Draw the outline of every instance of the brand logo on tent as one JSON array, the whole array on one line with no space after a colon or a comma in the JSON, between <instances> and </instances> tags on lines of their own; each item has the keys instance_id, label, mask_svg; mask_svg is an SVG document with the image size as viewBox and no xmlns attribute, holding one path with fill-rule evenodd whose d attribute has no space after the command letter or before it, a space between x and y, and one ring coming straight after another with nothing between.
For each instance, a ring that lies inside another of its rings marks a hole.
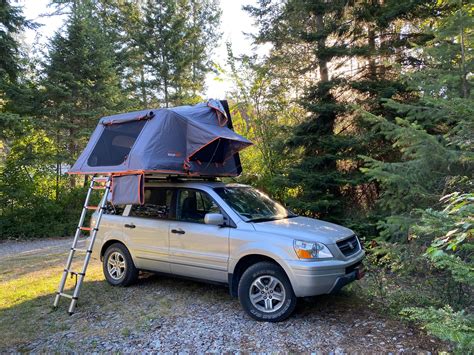
<instances>
[{"instance_id":1,"label":"brand logo on tent","mask_svg":"<svg viewBox=\"0 0 474 355\"><path fill-rule=\"evenodd\" d=\"M182 155L182 153L178 152L169 152L167 153L168 157L181 157Z\"/></svg>"}]
</instances>

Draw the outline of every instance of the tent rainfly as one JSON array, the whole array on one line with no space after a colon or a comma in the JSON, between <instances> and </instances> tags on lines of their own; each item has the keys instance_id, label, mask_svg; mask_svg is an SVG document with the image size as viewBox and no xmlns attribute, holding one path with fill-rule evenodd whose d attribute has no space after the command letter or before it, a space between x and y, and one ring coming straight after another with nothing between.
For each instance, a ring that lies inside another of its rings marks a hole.
<instances>
[{"instance_id":1,"label":"tent rainfly","mask_svg":"<svg viewBox=\"0 0 474 355\"><path fill-rule=\"evenodd\" d=\"M139 111L104 117L100 120L87 145L69 172L71 174L99 174L112 176L112 193L111 200L114 204L137 203L143 204L143 196L144 174L156 174L194 176L238 176L242 171L238 152L253 143L233 131L227 101L210 100L196 105Z\"/></svg>"}]
</instances>

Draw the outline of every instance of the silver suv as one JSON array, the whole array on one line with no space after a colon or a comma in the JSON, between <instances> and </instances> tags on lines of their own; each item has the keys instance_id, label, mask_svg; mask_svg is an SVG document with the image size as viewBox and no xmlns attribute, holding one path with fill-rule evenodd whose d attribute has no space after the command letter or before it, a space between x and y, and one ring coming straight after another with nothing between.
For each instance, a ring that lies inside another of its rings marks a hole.
<instances>
[{"instance_id":1,"label":"silver suv","mask_svg":"<svg viewBox=\"0 0 474 355\"><path fill-rule=\"evenodd\" d=\"M101 222L93 255L102 260L105 277L110 284L116 286L127 286L137 281L139 270L151 271L196 279L227 284L232 296L238 296L243 309L256 320L274 322L283 320L289 316L295 308L297 297L311 296L336 292L345 285L363 276L362 260L365 254L357 237L351 230L341 226L306 217L297 216L259 191L249 186L211 181L176 181L147 182L145 189L145 204L109 207Z\"/></svg>"}]
</instances>

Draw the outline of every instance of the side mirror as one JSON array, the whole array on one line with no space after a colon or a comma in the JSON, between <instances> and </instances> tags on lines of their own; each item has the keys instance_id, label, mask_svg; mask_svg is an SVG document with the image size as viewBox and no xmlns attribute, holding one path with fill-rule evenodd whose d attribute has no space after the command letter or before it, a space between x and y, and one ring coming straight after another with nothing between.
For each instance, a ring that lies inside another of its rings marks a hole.
<instances>
[{"instance_id":1,"label":"side mirror","mask_svg":"<svg viewBox=\"0 0 474 355\"><path fill-rule=\"evenodd\" d=\"M224 217L222 214L214 213L207 213L204 218L205 225L206 224L221 226L224 225Z\"/></svg>"}]
</instances>

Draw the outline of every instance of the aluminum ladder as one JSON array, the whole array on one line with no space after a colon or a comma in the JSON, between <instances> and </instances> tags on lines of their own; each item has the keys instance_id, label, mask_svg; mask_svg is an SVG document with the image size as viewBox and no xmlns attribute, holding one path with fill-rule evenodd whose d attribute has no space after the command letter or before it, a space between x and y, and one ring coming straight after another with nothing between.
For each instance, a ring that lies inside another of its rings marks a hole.
<instances>
[{"instance_id":1,"label":"aluminum ladder","mask_svg":"<svg viewBox=\"0 0 474 355\"><path fill-rule=\"evenodd\" d=\"M53 307L57 308L61 296L72 300L71 301L68 312L71 316L73 314L78 300L81 288L91 256L92 251L102 216L106 207L107 201L111 186L111 177L92 177L80 218L64 270L62 276L54 302ZM76 272L71 270L71 266L76 252L86 252L81 272ZM84 223L88 210L99 211L94 226L85 227ZM76 277L76 282L72 296L64 292L66 281L69 274ZM93 206L89 205L90 198L94 190L105 190L98 206ZM83 236L82 232L90 232L90 240L87 249L81 249L77 248L77 244L81 236Z\"/></svg>"}]
</instances>

